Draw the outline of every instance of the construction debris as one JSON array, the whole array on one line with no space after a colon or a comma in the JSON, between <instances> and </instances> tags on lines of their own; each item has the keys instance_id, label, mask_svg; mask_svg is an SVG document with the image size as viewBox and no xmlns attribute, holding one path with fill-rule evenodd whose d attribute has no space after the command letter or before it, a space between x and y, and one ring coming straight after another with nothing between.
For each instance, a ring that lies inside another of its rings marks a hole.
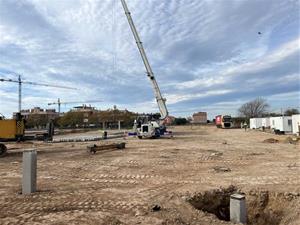
<instances>
[{"instance_id":1,"label":"construction debris","mask_svg":"<svg viewBox=\"0 0 300 225\"><path fill-rule=\"evenodd\" d=\"M102 145L98 145L94 144L94 145L87 146L88 152L95 154L98 151L108 150L115 149L124 149L126 144L125 142L120 142L122 143L113 143Z\"/></svg>"},{"instance_id":2,"label":"construction debris","mask_svg":"<svg viewBox=\"0 0 300 225\"><path fill-rule=\"evenodd\" d=\"M115 133L111 134L108 135L107 131L104 131L102 136L98 136L90 137L86 136L86 137L83 136L75 138L62 138L53 140L52 143L70 142L84 142L99 141L109 139L125 138L127 135L126 133L122 132Z\"/></svg>"},{"instance_id":3,"label":"construction debris","mask_svg":"<svg viewBox=\"0 0 300 225\"><path fill-rule=\"evenodd\" d=\"M286 143L292 144L296 144L300 141L300 137L288 137L283 141Z\"/></svg>"},{"instance_id":4,"label":"construction debris","mask_svg":"<svg viewBox=\"0 0 300 225\"><path fill-rule=\"evenodd\" d=\"M232 170L228 167L220 166L217 166L213 167L214 171L217 172L229 172Z\"/></svg>"}]
</instances>

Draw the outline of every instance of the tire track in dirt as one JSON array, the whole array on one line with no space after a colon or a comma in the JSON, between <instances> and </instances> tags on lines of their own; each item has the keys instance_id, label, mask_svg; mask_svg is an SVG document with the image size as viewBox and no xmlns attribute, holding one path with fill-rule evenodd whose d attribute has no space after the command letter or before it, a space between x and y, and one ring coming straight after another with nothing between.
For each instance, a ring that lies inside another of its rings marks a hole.
<instances>
[{"instance_id":1,"label":"tire track in dirt","mask_svg":"<svg viewBox=\"0 0 300 225\"><path fill-rule=\"evenodd\" d=\"M104 200L102 196L100 201L98 195L92 194L88 194L83 195L79 195L75 197L71 198L67 196L60 195L59 198L51 198L54 196L47 196L32 198L33 199L28 198L26 202L23 198L11 198L11 201L6 201L5 203L1 204L2 206L0 210L0 224L22 224L32 222L36 219L49 214L62 212L65 214L75 211L115 211L113 212L120 211L126 214L134 214L138 211L146 211L149 207L146 203L140 202L130 202L126 200L109 200L111 199ZM30 202L35 201L37 202Z\"/></svg>"}]
</instances>

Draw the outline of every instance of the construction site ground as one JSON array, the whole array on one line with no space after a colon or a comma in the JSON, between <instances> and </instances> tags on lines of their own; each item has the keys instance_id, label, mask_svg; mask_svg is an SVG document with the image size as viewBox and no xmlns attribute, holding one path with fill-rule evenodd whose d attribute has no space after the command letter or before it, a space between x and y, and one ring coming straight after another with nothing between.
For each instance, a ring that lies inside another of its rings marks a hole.
<instances>
[{"instance_id":1,"label":"construction site ground","mask_svg":"<svg viewBox=\"0 0 300 225\"><path fill-rule=\"evenodd\" d=\"M300 224L300 171L299 144L287 141L287 135L279 135L250 130L246 132L242 129L218 129L213 126L180 126L171 128L174 133L174 138L141 140L131 137L105 141L110 142L126 141L126 150L110 150L91 154L86 151L86 147L91 144L101 144L101 142L52 143L34 142L8 145L9 151L5 157L0 159L0 225L19 224L47 224L51 225L74 224L147 224L151 225L162 224L231 224L231 222L220 219L216 215L227 210L227 205L222 204L231 192L240 192L246 195L248 218L248 224L287 224L296 225ZM38 152L37 192L31 195L21 195L22 161L22 150L35 148ZM99 131L81 134L84 136L95 135Z\"/></svg>"}]
</instances>

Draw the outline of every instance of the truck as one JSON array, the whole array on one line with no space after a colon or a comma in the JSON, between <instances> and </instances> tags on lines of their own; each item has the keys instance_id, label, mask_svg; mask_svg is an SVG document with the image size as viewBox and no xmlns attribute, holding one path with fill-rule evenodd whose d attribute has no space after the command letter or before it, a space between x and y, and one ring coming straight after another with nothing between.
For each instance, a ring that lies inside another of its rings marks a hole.
<instances>
[{"instance_id":1,"label":"truck","mask_svg":"<svg viewBox=\"0 0 300 225\"><path fill-rule=\"evenodd\" d=\"M217 115L215 118L215 123L217 128L232 128L233 126L232 117L229 115Z\"/></svg>"},{"instance_id":2,"label":"truck","mask_svg":"<svg viewBox=\"0 0 300 225\"><path fill-rule=\"evenodd\" d=\"M166 130L165 121L168 116L168 112L166 104L166 99L162 95L160 89L156 80L153 72L142 43L139 36L128 8L125 0L121 0L122 5L130 27L137 45L139 51L146 70L147 75L152 85L155 97L159 110L160 114L160 118L158 118L152 114L147 114L139 115L136 119L134 123L133 129L136 134L139 138L157 138L167 134L172 133Z\"/></svg>"}]
</instances>

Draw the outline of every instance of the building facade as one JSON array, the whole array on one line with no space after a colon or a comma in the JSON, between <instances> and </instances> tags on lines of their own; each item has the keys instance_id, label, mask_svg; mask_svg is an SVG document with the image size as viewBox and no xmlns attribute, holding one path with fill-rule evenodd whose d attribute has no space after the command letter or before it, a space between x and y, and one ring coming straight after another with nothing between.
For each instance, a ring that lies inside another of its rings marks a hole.
<instances>
[{"instance_id":1,"label":"building facade","mask_svg":"<svg viewBox=\"0 0 300 225\"><path fill-rule=\"evenodd\" d=\"M29 109L21 110L21 115L25 118L23 119L27 119L32 115L45 115L49 120L53 120L59 117L59 113L54 109L43 109L39 107L35 107L31 109ZM13 114L13 118L15 118L17 113L18 112L14 112Z\"/></svg>"},{"instance_id":2,"label":"building facade","mask_svg":"<svg viewBox=\"0 0 300 225\"><path fill-rule=\"evenodd\" d=\"M207 123L207 112L197 112L199 113L194 113L192 117L192 122L196 124L202 124Z\"/></svg>"}]
</instances>

